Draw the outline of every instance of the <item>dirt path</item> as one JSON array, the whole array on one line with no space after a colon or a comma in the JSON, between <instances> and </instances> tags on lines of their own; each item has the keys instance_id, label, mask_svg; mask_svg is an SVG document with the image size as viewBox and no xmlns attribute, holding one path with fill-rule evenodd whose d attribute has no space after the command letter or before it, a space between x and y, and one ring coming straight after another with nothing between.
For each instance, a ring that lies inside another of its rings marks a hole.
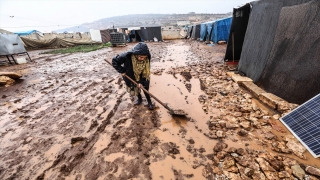
<instances>
[{"instance_id":1,"label":"dirt path","mask_svg":"<svg viewBox=\"0 0 320 180\"><path fill-rule=\"evenodd\" d=\"M143 105L133 106L134 99L124 91L124 85L118 73L104 61L123 51L130 49L135 44L130 44L126 47L108 48L93 52L62 55L44 55L35 50L29 53L36 62L20 65L0 67L0 71L14 71L22 74L24 78L12 86L0 89L0 179L155 179L238 179L274 179L299 177L297 166L306 170L309 165L320 169L320 161L312 157L289 133L277 119L277 114L260 103L236 84L226 74L226 69L221 61L225 52L225 45L210 47L195 41L178 40L165 43L148 43L152 56L152 72L150 92L175 109L182 109L189 113L187 118L173 117L160 104L155 102L157 108L153 112ZM308 170L303 177L316 179L320 177Z\"/></svg>"}]
</instances>

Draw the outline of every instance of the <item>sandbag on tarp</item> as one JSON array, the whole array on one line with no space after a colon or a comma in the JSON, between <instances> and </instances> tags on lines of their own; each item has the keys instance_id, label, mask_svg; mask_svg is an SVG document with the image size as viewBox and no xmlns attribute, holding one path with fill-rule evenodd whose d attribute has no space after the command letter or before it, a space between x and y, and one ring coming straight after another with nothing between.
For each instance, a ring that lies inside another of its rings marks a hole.
<instances>
[{"instance_id":1,"label":"sandbag on tarp","mask_svg":"<svg viewBox=\"0 0 320 180\"><path fill-rule=\"evenodd\" d=\"M230 17L228 18L220 19L215 21L212 31L211 37L211 41L215 43L217 43L219 41L226 41L227 43L229 36L230 29L231 27L232 17Z\"/></svg>"},{"instance_id":2,"label":"sandbag on tarp","mask_svg":"<svg viewBox=\"0 0 320 180\"><path fill-rule=\"evenodd\" d=\"M249 21L243 44L242 49L240 60L238 66L238 70L244 73L247 77L251 78L256 83L260 77L270 53L273 43L276 30L278 23L279 15L282 7L295 5L300 4L311 1L312 0L261 0L252 5L252 9L250 14Z\"/></svg>"},{"instance_id":3,"label":"sandbag on tarp","mask_svg":"<svg viewBox=\"0 0 320 180\"><path fill-rule=\"evenodd\" d=\"M14 54L25 53L26 51L26 50L20 39L18 35L14 34L0 34L0 55L10 55Z\"/></svg>"},{"instance_id":4,"label":"sandbag on tarp","mask_svg":"<svg viewBox=\"0 0 320 180\"><path fill-rule=\"evenodd\" d=\"M92 41L91 38L83 39L85 38L80 39L62 38L58 38L48 39L38 40L26 38L24 37L20 37L21 39L24 43L27 48L48 48L61 47L65 47L79 45L98 44L102 42L100 42Z\"/></svg>"},{"instance_id":5,"label":"sandbag on tarp","mask_svg":"<svg viewBox=\"0 0 320 180\"><path fill-rule=\"evenodd\" d=\"M300 104L305 102L320 93L320 85L319 81L320 77L320 63L319 59L320 55L320 43L319 39L320 19L320 2L316 0L299 5L282 8L271 52L260 79L258 81L262 88L290 102Z\"/></svg>"}]
</instances>

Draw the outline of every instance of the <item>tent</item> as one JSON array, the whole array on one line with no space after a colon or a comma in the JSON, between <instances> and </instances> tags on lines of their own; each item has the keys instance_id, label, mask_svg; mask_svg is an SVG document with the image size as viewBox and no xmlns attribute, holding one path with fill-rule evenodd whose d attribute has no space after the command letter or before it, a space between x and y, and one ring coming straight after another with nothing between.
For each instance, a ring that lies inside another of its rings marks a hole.
<instances>
[{"instance_id":1,"label":"tent","mask_svg":"<svg viewBox=\"0 0 320 180\"><path fill-rule=\"evenodd\" d=\"M191 37L192 39L197 40L199 37L200 39L200 24L196 25L193 25Z\"/></svg>"},{"instance_id":2,"label":"tent","mask_svg":"<svg viewBox=\"0 0 320 180\"><path fill-rule=\"evenodd\" d=\"M219 41L228 41L229 34L231 26L232 18L233 17L229 17L229 18L220 19L215 21L214 24L212 31L211 37L210 40L215 43L217 43Z\"/></svg>"},{"instance_id":3,"label":"tent","mask_svg":"<svg viewBox=\"0 0 320 180\"><path fill-rule=\"evenodd\" d=\"M16 64L18 62L14 59L13 55L20 54L28 54L30 61L31 59L18 35L14 34L0 34L0 56L6 56L10 64L11 63L12 63L10 59L9 58L10 55L12 59Z\"/></svg>"},{"instance_id":4,"label":"tent","mask_svg":"<svg viewBox=\"0 0 320 180\"><path fill-rule=\"evenodd\" d=\"M242 47L246 32L250 14L251 10L251 5L248 3L240 7L236 8L233 9L233 15L229 37L227 45L226 53L224 58L225 62L231 62L233 61L238 62L240 58Z\"/></svg>"},{"instance_id":5,"label":"tent","mask_svg":"<svg viewBox=\"0 0 320 180\"><path fill-rule=\"evenodd\" d=\"M207 24L207 35L205 39L205 41L209 42L212 35L212 31L214 24L215 21L210 21L212 22L207 22L206 26Z\"/></svg>"},{"instance_id":6,"label":"tent","mask_svg":"<svg viewBox=\"0 0 320 180\"><path fill-rule=\"evenodd\" d=\"M140 36L142 41L162 41L161 26L154 26L152 27L141 27L140 32Z\"/></svg>"},{"instance_id":7,"label":"tent","mask_svg":"<svg viewBox=\"0 0 320 180\"><path fill-rule=\"evenodd\" d=\"M200 41L204 41L205 37L206 39L207 33L207 25L205 23L201 23L200 26Z\"/></svg>"},{"instance_id":8,"label":"tent","mask_svg":"<svg viewBox=\"0 0 320 180\"><path fill-rule=\"evenodd\" d=\"M239 71L244 74L265 90L274 94L292 103L302 104L311 98L320 93L320 85L319 81L320 77L320 65L319 60L320 44L317 31L320 27L319 21L320 17L319 10L320 2L316 0L273 0L258 1L253 4L243 45L240 60L238 66Z\"/></svg>"},{"instance_id":9,"label":"tent","mask_svg":"<svg viewBox=\"0 0 320 180\"><path fill-rule=\"evenodd\" d=\"M187 38L191 38L193 27L194 26L188 26L187 34Z\"/></svg>"},{"instance_id":10,"label":"tent","mask_svg":"<svg viewBox=\"0 0 320 180\"><path fill-rule=\"evenodd\" d=\"M215 21L211 21L209 22L201 23L200 26L200 41L204 41L208 40L211 34L212 26Z\"/></svg>"}]
</instances>

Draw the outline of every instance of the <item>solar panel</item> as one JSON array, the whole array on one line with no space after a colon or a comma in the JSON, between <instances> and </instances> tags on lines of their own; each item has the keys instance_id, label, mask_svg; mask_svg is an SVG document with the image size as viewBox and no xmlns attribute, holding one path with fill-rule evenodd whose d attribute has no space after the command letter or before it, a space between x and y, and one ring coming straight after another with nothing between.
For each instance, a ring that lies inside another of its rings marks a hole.
<instances>
[{"instance_id":1,"label":"solar panel","mask_svg":"<svg viewBox=\"0 0 320 180\"><path fill-rule=\"evenodd\" d=\"M281 121L291 132L306 148L316 159L320 156L320 93L318 95L309 100L298 107L291 112L279 119L282 120Z\"/></svg>"}]
</instances>

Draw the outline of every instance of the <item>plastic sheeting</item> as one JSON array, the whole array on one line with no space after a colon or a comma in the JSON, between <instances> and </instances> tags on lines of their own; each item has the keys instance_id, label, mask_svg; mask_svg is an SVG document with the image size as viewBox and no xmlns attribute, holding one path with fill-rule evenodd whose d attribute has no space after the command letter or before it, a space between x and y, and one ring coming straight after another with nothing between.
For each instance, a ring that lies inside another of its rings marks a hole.
<instances>
[{"instance_id":1,"label":"plastic sheeting","mask_svg":"<svg viewBox=\"0 0 320 180\"><path fill-rule=\"evenodd\" d=\"M200 24L200 41L204 41L205 37L206 39L207 33L207 25L205 23L201 23L203 24Z\"/></svg>"},{"instance_id":2,"label":"plastic sheeting","mask_svg":"<svg viewBox=\"0 0 320 180\"><path fill-rule=\"evenodd\" d=\"M200 41L205 41L210 38L207 37L210 37L213 23L215 22L213 21L209 21L211 22L207 22L200 24Z\"/></svg>"},{"instance_id":3,"label":"plastic sheeting","mask_svg":"<svg viewBox=\"0 0 320 180\"><path fill-rule=\"evenodd\" d=\"M0 55L9 55L21 53L25 53L26 51L26 50L20 39L18 35L14 34L0 34Z\"/></svg>"},{"instance_id":4,"label":"plastic sheeting","mask_svg":"<svg viewBox=\"0 0 320 180\"><path fill-rule=\"evenodd\" d=\"M30 30L28 31L24 31L14 32L14 34L16 34L20 36L30 35L34 33L43 34L39 31L35 30Z\"/></svg>"},{"instance_id":5,"label":"plastic sheeting","mask_svg":"<svg viewBox=\"0 0 320 180\"><path fill-rule=\"evenodd\" d=\"M207 35L205 40L208 41L210 41L211 35L212 37L212 31L214 24L215 21L210 21L212 22L208 22L207 25Z\"/></svg>"},{"instance_id":6,"label":"plastic sheeting","mask_svg":"<svg viewBox=\"0 0 320 180\"><path fill-rule=\"evenodd\" d=\"M26 48L49 48L62 47L66 47L78 45L94 44L98 44L102 42L100 42L92 41L91 38L74 39L70 38L58 38L58 37L51 39L46 39L38 40L22 37L20 37L24 44Z\"/></svg>"},{"instance_id":7,"label":"plastic sheeting","mask_svg":"<svg viewBox=\"0 0 320 180\"><path fill-rule=\"evenodd\" d=\"M228 41L230 29L231 27L232 17L227 18L218 20L215 21L212 31L211 38L211 40L212 42L217 43L219 41Z\"/></svg>"},{"instance_id":8,"label":"plastic sheeting","mask_svg":"<svg viewBox=\"0 0 320 180\"><path fill-rule=\"evenodd\" d=\"M100 35L100 30L98 30L90 29L90 32L91 38L93 41L102 42L101 33Z\"/></svg>"},{"instance_id":9,"label":"plastic sheeting","mask_svg":"<svg viewBox=\"0 0 320 180\"><path fill-rule=\"evenodd\" d=\"M301 104L305 102L320 93L320 85L319 81L320 77L320 63L319 59L320 55L320 48L319 33L320 25L319 21L320 17L320 2L316 0L299 5L286 7L282 8L280 15L276 32L272 48L267 62L262 73L261 78L257 81L263 88L269 92L273 93L286 100L293 103Z\"/></svg>"}]
</instances>

